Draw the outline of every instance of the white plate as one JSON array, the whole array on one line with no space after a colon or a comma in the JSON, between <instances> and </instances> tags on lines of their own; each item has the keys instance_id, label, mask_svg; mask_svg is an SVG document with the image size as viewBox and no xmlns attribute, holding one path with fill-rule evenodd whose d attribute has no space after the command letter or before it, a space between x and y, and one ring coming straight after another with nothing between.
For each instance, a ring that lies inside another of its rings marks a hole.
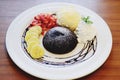
<instances>
[{"instance_id":1,"label":"white plate","mask_svg":"<svg viewBox=\"0 0 120 80\"><path fill-rule=\"evenodd\" d=\"M109 55L112 47L112 40L111 33L108 26L102 18L92 11L84 7L78 5L67 3L46 3L48 4L44 4L33 7L27 10L22 13L17 17L15 19L11 24L8 29L6 36L6 47L11 58L16 65L23 70L28 73L39 78L48 79L73 79L82 77L87 75L91 73L97 69L105 62ZM83 15L90 16L92 21L94 22L93 26L95 26L97 30L98 35L97 36L98 45L97 43L97 49L95 53L92 57L85 61L84 62L69 66L61 67L49 67L42 64L37 63L26 55L23 50L21 46L21 37L25 29L29 24L32 21L33 17L41 12L45 12L49 11L53 12L57 9L62 7L65 6L72 6L79 10Z\"/></svg>"}]
</instances>

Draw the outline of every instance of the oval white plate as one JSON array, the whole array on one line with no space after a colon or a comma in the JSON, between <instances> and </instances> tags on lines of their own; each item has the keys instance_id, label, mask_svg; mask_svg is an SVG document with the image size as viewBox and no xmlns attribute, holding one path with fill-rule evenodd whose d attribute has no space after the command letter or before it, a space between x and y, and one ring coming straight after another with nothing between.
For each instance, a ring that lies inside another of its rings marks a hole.
<instances>
[{"instance_id":1,"label":"oval white plate","mask_svg":"<svg viewBox=\"0 0 120 80\"><path fill-rule=\"evenodd\" d=\"M112 47L112 38L111 33L108 26L102 18L92 11L84 7L78 5L67 3L46 3L48 4L44 4L33 7L27 10L22 13L17 17L15 19L11 24L8 29L6 36L6 47L11 58L16 65L23 70L28 73L39 78L48 79L73 79L82 77L91 73L97 69L105 62L109 55ZM97 39L98 43L97 45L97 49L94 55L89 59L81 63L69 66L61 67L49 67L44 65L40 63L37 63L26 55L23 50L21 46L21 38L23 33L25 29L30 23L34 17L36 15L40 13L41 12L45 12L49 11L54 12L56 8L57 9L63 7L63 6L67 7L68 6L72 6L79 10L80 12L86 16L90 16L92 21L94 22L93 26L95 26L97 30Z\"/></svg>"}]
</instances>

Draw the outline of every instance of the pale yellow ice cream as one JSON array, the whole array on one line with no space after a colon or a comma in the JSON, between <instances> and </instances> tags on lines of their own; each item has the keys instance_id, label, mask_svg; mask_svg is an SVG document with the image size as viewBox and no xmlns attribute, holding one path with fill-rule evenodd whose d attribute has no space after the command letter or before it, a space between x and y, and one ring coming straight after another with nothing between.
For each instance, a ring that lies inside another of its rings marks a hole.
<instances>
[{"instance_id":1,"label":"pale yellow ice cream","mask_svg":"<svg viewBox=\"0 0 120 80\"><path fill-rule=\"evenodd\" d=\"M57 12L57 20L58 24L59 24L68 28L73 31L77 28L80 21L81 21L81 17L79 13L78 11L77 13L77 10L73 8L64 8L60 10Z\"/></svg>"}]
</instances>

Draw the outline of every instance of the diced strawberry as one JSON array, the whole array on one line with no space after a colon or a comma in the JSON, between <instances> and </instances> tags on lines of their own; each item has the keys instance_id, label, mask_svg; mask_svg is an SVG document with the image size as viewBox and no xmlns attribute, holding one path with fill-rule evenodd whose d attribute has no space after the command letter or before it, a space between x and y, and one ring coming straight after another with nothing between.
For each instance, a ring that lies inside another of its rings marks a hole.
<instances>
[{"instance_id":1,"label":"diced strawberry","mask_svg":"<svg viewBox=\"0 0 120 80\"><path fill-rule=\"evenodd\" d=\"M40 16L38 15L34 17L34 19L39 20L40 20Z\"/></svg>"},{"instance_id":2,"label":"diced strawberry","mask_svg":"<svg viewBox=\"0 0 120 80\"><path fill-rule=\"evenodd\" d=\"M36 26L41 26L41 23L37 23Z\"/></svg>"},{"instance_id":3,"label":"diced strawberry","mask_svg":"<svg viewBox=\"0 0 120 80\"><path fill-rule=\"evenodd\" d=\"M33 21L31 25L34 26L38 23L37 21Z\"/></svg>"},{"instance_id":4,"label":"diced strawberry","mask_svg":"<svg viewBox=\"0 0 120 80\"><path fill-rule=\"evenodd\" d=\"M30 25L30 28L32 26L36 26L37 25L42 27L42 33L44 36L44 33L53 27L55 27L57 24L57 20L55 16L50 14L40 13L40 14L34 17L34 19Z\"/></svg>"}]
</instances>

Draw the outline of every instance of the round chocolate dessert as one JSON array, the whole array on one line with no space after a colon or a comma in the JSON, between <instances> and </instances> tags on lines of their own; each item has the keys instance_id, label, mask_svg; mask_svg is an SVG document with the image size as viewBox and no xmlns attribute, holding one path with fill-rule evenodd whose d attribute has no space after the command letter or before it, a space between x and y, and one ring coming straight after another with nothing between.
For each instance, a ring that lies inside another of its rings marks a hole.
<instances>
[{"instance_id":1,"label":"round chocolate dessert","mask_svg":"<svg viewBox=\"0 0 120 80\"><path fill-rule=\"evenodd\" d=\"M67 28L58 26L56 27L55 27L49 30L45 35L43 39L43 46L49 51L56 54L62 54L67 53L73 50L76 46L78 42L77 40L77 36L71 31Z\"/></svg>"}]
</instances>

